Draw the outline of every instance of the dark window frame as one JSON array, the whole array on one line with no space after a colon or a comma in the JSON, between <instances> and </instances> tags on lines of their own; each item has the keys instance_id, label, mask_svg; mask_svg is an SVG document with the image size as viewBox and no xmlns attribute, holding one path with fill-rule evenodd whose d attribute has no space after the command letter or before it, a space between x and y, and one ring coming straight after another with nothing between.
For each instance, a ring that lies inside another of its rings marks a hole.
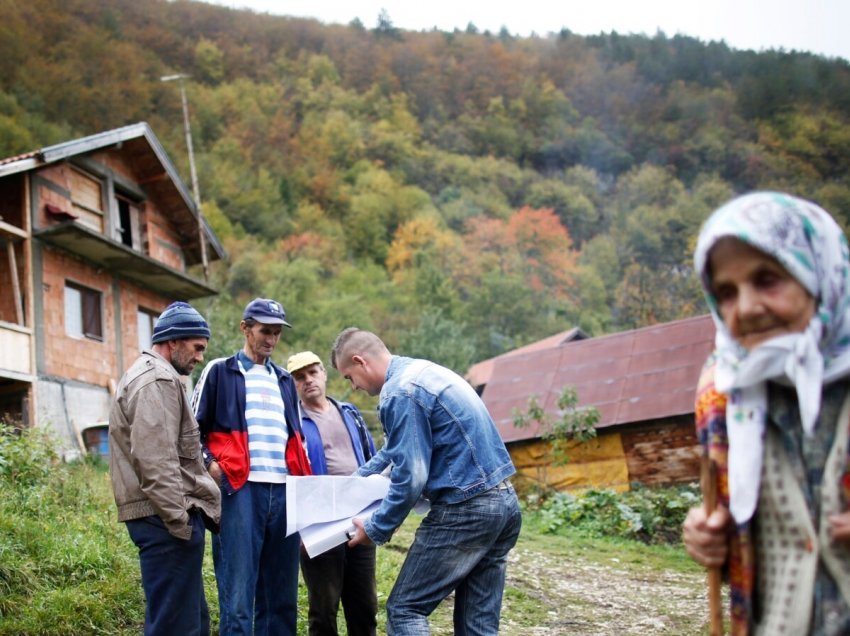
<instances>
[{"instance_id":1,"label":"dark window frame","mask_svg":"<svg viewBox=\"0 0 850 636\"><path fill-rule=\"evenodd\" d=\"M66 333L73 337L82 337L100 342L104 342L103 317L103 292L69 280L65 280L65 289L71 288L80 294L80 316L81 334L69 332L67 323L65 326ZM65 311L68 312L68 301L66 292L65 305Z\"/></svg>"}]
</instances>

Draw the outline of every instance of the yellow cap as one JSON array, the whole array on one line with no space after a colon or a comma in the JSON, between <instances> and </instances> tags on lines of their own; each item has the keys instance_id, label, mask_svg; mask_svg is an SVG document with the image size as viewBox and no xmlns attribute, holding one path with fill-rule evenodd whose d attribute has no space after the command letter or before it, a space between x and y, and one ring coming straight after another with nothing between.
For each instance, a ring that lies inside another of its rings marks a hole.
<instances>
[{"instance_id":1,"label":"yellow cap","mask_svg":"<svg viewBox=\"0 0 850 636\"><path fill-rule=\"evenodd\" d=\"M298 370L314 364L318 364L322 365L322 361L316 354L311 351L304 351L292 355L288 358L287 365L287 370L290 374Z\"/></svg>"}]
</instances>

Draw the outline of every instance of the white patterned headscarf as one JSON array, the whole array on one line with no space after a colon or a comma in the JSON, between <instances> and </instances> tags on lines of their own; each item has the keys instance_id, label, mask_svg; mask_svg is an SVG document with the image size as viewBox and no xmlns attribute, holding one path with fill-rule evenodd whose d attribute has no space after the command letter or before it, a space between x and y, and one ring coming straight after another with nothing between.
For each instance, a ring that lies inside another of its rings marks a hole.
<instances>
[{"instance_id":1,"label":"white patterned headscarf","mask_svg":"<svg viewBox=\"0 0 850 636\"><path fill-rule=\"evenodd\" d=\"M796 387L803 429L806 435L813 433L819 415L822 386L850 374L850 261L846 239L841 229L827 212L813 203L778 192L757 192L738 197L717 209L702 226L695 253L695 265L716 326L716 356L715 387L728 395L726 418L729 446L730 511L738 524L750 520L757 504L763 457L763 442L767 411L767 381L773 379ZM816 312L804 331L777 337L760 344L748 352L736 342L723 322L712 294L708 258L713 246L723 237L733 237L775 258L816 300Z\"/></svg>"}]
</instances>

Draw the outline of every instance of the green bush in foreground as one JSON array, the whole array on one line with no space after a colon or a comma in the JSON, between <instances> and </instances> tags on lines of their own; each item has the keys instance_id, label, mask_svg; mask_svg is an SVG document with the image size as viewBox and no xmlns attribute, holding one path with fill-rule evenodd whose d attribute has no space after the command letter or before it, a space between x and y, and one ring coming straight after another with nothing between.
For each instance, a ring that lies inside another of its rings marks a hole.
<instances>
[{"instance_id":1,"label":"green bush in foreground","mask_svg":"<svg viewBox=\"0 0 850 636\"><path fill-rule=\"evenodd\" d=\"M539 512L542 523L548 532L557 533L566 529L596 537L612 537L636 540L651 544L665 544L678 543L681 535L681 527L688 510L701 500L697 484L664 488L651 488L636 486L627 493L616 493L610 490L589 489L579 494L558 492L543 500Z\"/></svg>"},{"instance_id":2,"label":"green bush in foreground","mask_svg":"<svg viewBox=\"0 0 850 636\"><path fill-rule=\"evenodd\" d=\"M9 424L0 421L0 480L19 487L22 491L46 482L49 476L52 465L56 463L57 457L50 439L42 432L32 429L21 429Z\"/></svg>"}]
</instances>

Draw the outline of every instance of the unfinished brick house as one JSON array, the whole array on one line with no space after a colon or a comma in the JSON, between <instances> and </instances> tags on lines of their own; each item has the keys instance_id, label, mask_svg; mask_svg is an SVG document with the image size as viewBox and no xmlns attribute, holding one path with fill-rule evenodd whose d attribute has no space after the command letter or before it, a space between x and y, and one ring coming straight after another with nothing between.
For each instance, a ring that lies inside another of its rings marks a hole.
<instances>
[{"instance_id":1,"label":"unfinished brick house","mask_svg":"<svg viewBox=\"0 0 850 636\"><path fill-rule=\"evenodd\" d=\"M485 385L478 387L518 470L518 481L567 491L592 487L627 491L632 483L666 485L698 480L699 473L699 450L694 427L694 398L700 371L714 344L715 329L711 317L707 315L599 337L577 340L559 338L519 354L495 358ZM521 429L514 426L514 410L524 413L533 394L549 416L559 417L557 401L562 390L569 386L576 390L579 407L595 407L600 414L596 439L583 443L571 443L566 465L554 465L550 442L542 440L537 423Z\"/></svg>"},{"instance_id":2,"label":"unfinished brick house","mask_svg":"<svg viewBox=\"0 0 850 636\"><path fill-rule=\"evenodd\" d=\"M80 449L80 430L106 418L115 383L143 347L148 347L154 318L173 300L188 300L214 294L215 290L187 272L189 267L226 256L212 230L199 219L197 206L147 123L139 123L0 160L0 412L0 418L50 428L68 450Z\"/></svg>"}]
</instances>

